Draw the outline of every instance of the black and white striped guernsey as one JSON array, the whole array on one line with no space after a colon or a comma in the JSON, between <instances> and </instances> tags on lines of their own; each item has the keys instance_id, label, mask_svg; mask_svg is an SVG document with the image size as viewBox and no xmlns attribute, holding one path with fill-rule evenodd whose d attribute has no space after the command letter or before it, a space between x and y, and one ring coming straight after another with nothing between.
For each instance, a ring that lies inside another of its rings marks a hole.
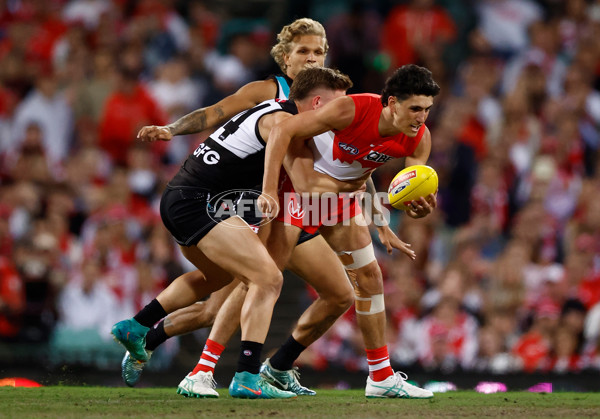
<instances>
[{"instance_id":1,"label":"black and white striped guernsey","mask_svg":"<svg viewBox=\"0 0 600 419\"><path fill-rule=\"evenodd\" d=\"M273 98L235 116L212 134L191 153L173 179L169 182L169 186L187 186L204 188L214 191L221 191L242 188L253 188L261 184L264 170L265 140L261 137L258 126L259 121L263 116L276 112L297 113L297 108L293 102Z\"/></svg>"}]
</instances>

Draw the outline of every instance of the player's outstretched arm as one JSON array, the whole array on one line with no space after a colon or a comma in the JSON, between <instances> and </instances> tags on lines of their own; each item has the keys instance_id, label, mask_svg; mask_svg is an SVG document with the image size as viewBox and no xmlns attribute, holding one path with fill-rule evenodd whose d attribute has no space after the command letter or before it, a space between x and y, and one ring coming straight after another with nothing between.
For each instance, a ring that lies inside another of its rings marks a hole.
<instances>
[{"instance_id":1,"label":"player's outstretched arm","mask_svg":"<svg viewBox=\"0 0 600 419\"><path fill-rule=\"evenodd\" d=\"M197 133L209 128L213 128L222 124L240 112L249 109L262 102L274 98L277 90L276 83L272 80L264 80L250 83L242 87L236 92L213 105L196 110L182 117L176 121L166 126L156 126L154 125L142 127L136 136L143 141L170 141L174 136Z\"/></svg>"},{"instance_id":2,"label":"player's outstretched arm","mask_svg":"<svg viewBox=\"0 0 600 419\"><path fill-rule=\"evenodd\" d=\"M332 192L334 193L357 190L364 181L364 179L349 182L345 181L340 181L324 174L316 172L313 168L314 164L314 158L311 150L307 146L305 141L294 141L290 143L284 159L283 165L291 179L296 193L319 193ZM263 139L268 138L273 128L292 116L285 112L276 112L265 116L260 119L258 125L259 133Z\"/></svg>"},{"instance_id":3,"label":"player's outstretched arm","mask_svg":"<svg viewBox=\"0 0 600 419\"><path fill-rule=\"evenodd\" d=\"M305 142L291 142L284 159L283 165L294 186L294 190L298 193L310 193L321 194L329 192L337 193L344 192L354 192L361 188L365 181L365 177L349 181L340 181L326 174L321 173L314 171L314 157L312 151Z\"/></svg>"},{"instance_id":4,"label":"player's outstretched arm","mask_svg":"<svg viewBox=\"0 0 600 419\"><path fill-rule=\"evenodd\" d=\"M352 122L354 115L354 103L351 98L345 96L334 100L319 109L300 113L289 118L273 127L268 138L265 155L265 167L263 181L263 194L258 200L258 207L263 213L274 217L272 205L269 205L268 196L277 196L277 189L281 166L289 146L292 140L299 141L307 139L333 129L342 129L346 127Z\"/></svg>"},{"instance_id":5,"label":"player's outstretched arm","mask_svg":"<svg viewBox=\"0 0 600 419\"><path fill-rule=\"evenodd\" d=\"M408 156L405 161L405 165L406 167L414 165L426 165L431 151L431 134L427 126L419 145L412 156ZM412 218L422 218L432 213L437 206L437 200L435 194L430 194L426 197L421 197L420 200L411 202L411 209L405 213Z\"/></svg>"},{"instance_id":6,"label":"player's outstretched arm","mask_svg":"<svg viewBox=\"0 0 600 419\"><path fill-rule=\"evenodd\" d=\"M371 200L372 222L376 227L378 234L379 241L386 247L388 254L392 254L393 249L397 249L408 256L410 258L414 260L416 256L415 252L411 249L411 245L400 240L394 232L390 228L385 214L386 210L382 207L378 199L376 199L377 193L373 180L369 177L365 184L367 193L371 195Z\"/></svg>"}]
</instances>

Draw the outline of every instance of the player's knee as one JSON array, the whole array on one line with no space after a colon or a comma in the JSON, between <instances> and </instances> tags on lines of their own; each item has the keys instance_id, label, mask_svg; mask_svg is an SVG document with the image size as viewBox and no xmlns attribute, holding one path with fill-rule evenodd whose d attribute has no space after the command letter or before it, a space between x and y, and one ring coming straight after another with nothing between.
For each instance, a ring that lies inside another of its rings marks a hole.
<instances>
[{"instance_id":1,"label":"player's knee","mask_svg":"<svg viewBox=\"0 0 600 419\"><path fill-rule=\"evenodd\" d=\"M194 270L186 273L182 276L189 285L194 288L201 285L206 281L206 277L205 276L202 272L198 270Z\"/></svg>"},{"instance_id":2,"label":"player's knee","mask_svg":"<svg viewBox=\"0 0 600 419\"><path fill-rule=\"evenodd\" d=\"M372 263L358 270L349 270L347 271L356 296L369 296L383 293L383 280L380 268L377 263Z\"/></svg>"},{"instance_id":3,"label":"player's knee","mask_svg":"<svg viewBox=\"0 0 600 419\"><path fill-rule=\"evenodd\" d=\"M250 285L255 285L261 288L266 292L270 294L273 293L279 296L283 282L283 276L281 272L274 263L267 263L260 268L248 274L247 279Z\"/></svg>"},{"instance_id":4,"label":"player's knee","mask_svg":"<svg viewBox=\"0 0 600 419\"><path fill-rule=\"evenodd\" d=\"M331 312L342 314L350 308L354 304L355 298L354 292L351 286L348 283L348 287L337 289L333 293L321 294L320 297L326 304L326 305Z\"/></svg>"},{"instance_id":5,"label":"player's knee","mask_svg":"<svg viewBox=\"0 0 600 419\"><path fill-rule=\"evenodd\" d=\"M357 271L357 281L360 287L364 289L367 293L372 294L379 293L383 291L383 279L381 270L379 266L375 261Z\"/></svg>"},{"instance_id":6,"label":"player's knee","mask_svg":"<svg viewBox=\"0 0 600 419\"><path fill-rule=\"evenodd\" d=\"M353 305L355 300L355 296L354 292L350 286L344 293L339 295L336 301L336 304L342 312L346 311Z\"/></svg>"}]
</instances>

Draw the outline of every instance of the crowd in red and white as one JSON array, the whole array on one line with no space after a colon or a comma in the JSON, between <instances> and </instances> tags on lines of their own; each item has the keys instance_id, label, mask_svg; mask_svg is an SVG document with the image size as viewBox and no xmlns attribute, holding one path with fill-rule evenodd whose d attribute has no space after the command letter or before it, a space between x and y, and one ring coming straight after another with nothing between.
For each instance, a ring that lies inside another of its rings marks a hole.
<instances>
[{"instance_id":1,"label":"crowd in red and white","mask_svg":"<svg viewBox=\"0 0 600 419\"><path fill-rule=\"evenodd\" d=\"M137 129L148 124L162 125L200 107L214 103L249 81L279 72L268 53L276 32L301 14L320 20L326 27L331 48L327 63L352 76L356 91L378 92L391 69L410 61L430 68L442 89L427 122L434 141L430 164L439 174L438 210L423 220L412 220L393 209L389 223L418 254L415 262L399 254L377 253L384 274L391 360L394 364L448 372L459 370L495 372L530 371L574 372L600 368L600 17L600 1L484 0L475 3L444 0L376 1L341 1L326 9L318 1L290 2L275 23L264 20L268 13L239 5L238 15L217 2L140 0L0 0L0 337L3 342L48 342L57 330L95 330L108 341L110 324L132 315L189 266L160 222L158 204L163 188L188 153L207 133L180 137L168 143L147 144L136 141ZM362 343L352 309L303 355L300 361L319 370L333 364L352 370L365 368ZM379 169L374 180L383 192L400 166Z\"/></svg>"}]
</instances>

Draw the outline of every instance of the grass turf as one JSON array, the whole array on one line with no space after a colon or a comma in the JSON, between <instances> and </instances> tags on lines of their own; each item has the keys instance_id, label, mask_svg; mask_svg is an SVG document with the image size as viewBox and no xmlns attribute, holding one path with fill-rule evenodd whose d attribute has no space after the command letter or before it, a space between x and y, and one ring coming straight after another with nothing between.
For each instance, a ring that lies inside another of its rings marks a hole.
<instances>
[{"instance_id":1,"label":"grass turf","mask_svg":"<svg viewBox=\"0 0 600 419\"><path fill-rule=\"evenodd\" d=\"M507 417L511 419L526 418L600 418L600 393L562 393L540 394L521 392L500 393L487 395L469 391L462 391L438 394L431 400L365 399L363 390L319 390L316 397L301 397L290 400L243 400L230 398L226 389L219 389L221 397L217 399L203 399L185 398L176 394L174 388L153 388L131 389L127 388L50 386L38 388L24 388L0 387L0 418L91 418L100 417L123 418L187 418L192 417L221 418L256 417L279 418L444 418L486 418Z\"/></svg>"}]
</instances>

